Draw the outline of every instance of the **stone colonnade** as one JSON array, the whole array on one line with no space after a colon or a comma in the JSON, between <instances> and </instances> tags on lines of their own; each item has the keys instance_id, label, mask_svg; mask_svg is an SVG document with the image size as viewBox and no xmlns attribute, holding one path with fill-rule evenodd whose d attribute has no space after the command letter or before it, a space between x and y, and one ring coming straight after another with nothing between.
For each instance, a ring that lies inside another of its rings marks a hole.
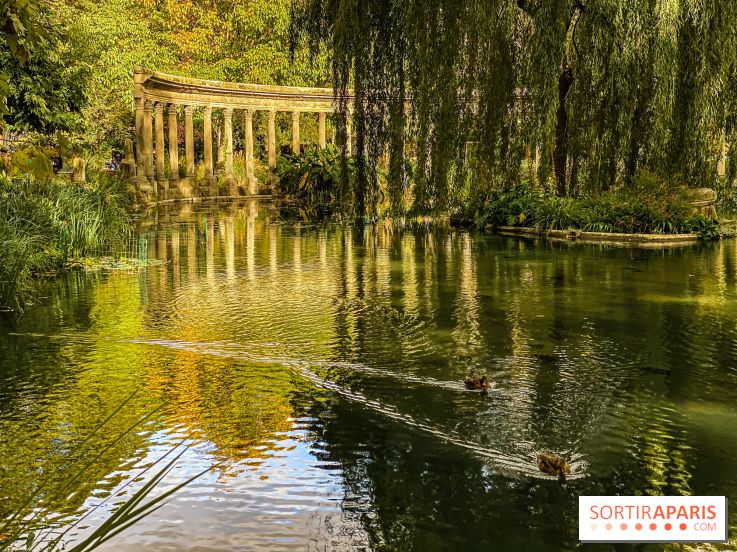
<instances>
[{"instance_id":1,"label":"stone colonnade","mask_svg":"<svg viewBox=\"0 0 737 552\"><path fill-rule=\"evenodd\" d=\"M265 186L272 186L278 182L275 170L277 154L276 133L276 112L290 112L292 116L292 151L299 153L301 149L300 132L300 119L306 115L316 115L318 123L318 148L326 147L326 114L335 112L333 89L268 86L201 80L150 72L138 67L134 71L136 158L130 172L131 180L140 191L157 199L183 199L197 197L256 195L262 190L254 172L254 150L253 113L265 110L268 114L267 142L266 147L269 175ZM233 128L242 121L245 140L245 184L240 187L233 173ZM222 178L218 183L213 156L213 113L216 109L222 111L224 159ZM198 182L195 172L194 110L200 110L203 121L204 178ZM178 123L181 112L184 116L184 174L180 176Z\"/></svg>"}]
</instances>

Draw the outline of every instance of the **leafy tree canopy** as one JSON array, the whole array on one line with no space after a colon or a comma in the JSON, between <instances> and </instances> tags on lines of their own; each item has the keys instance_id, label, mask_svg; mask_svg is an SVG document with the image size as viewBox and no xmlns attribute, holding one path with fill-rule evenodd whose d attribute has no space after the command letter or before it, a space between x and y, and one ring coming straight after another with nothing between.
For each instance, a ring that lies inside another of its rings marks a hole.
<instances>
[{"instance_id":1,"label":"leafy tree canopy","mask_svg":"<svg viewBox=\"0 0 737 552\"><path fill-rule=\"evenodd\" d=\"M79 56L69 36L70 27L57 22L64 17L65 5L48 2L38 6L31 28L15 48L11 45L0 49L0 72L7 77L6 102L4 120L16 129L49 132L57 130L70 130L80 125L79 112L85 103L90 67ZM29 39L29 32L36 34L36 39Z\"/></svg>"},{"instance_id":2,"label":"leafy tree canopy","mask_svg":"<svg viewBox=\"0 0 737 552\"><path fill-rule=\"evenodd\" d=\"M118 144L131 135L133 120L132 71L137 64L150 69L202 78L271 84L314 85L324 84L326 73L319 60L310 60L306 51L298 52L295 63L291 63L289 49L290 0L252 0L245 2L230 0L184 0L178 1L122 0L0 0L0 22L6 31L0 44L0 81L6 75L9 111L3 120L14 128L45 132L59 129L73 131L88 145Z\"/></svg>"},{"instance_id":3,"label":"leafy tree canopy","mask_svg":"<svg viewBox=\"0 0 737 552\"><path fill-rule=\"evenodd\" d=\"M642 167L666 176L679 175L693 185L709 185L715 176L717 154L722 140L733 141L737 108L737 4L731 0L294 0L292 46L307 43L313 52L330 51L333 80L344 100L350 86L355 90L354 123L356 134L357 176L350 197L344 198L361 214L371 214L377 193L376 161L388 145L391 155L389 189L395 213L407 210L407 176L404 158L412 147L417 163L412 194L415 212L446 212L464 184L465 168L474 167L471 193L482 194L489 186L502 186L517 182L526 144L540 150L539 179L554 184L558 195L605 190L615 184L629 182ZM730 174L734 177L736 156L732 156ZM405 98L412 109L404 109Z\"/></svg>"}]
</instances>

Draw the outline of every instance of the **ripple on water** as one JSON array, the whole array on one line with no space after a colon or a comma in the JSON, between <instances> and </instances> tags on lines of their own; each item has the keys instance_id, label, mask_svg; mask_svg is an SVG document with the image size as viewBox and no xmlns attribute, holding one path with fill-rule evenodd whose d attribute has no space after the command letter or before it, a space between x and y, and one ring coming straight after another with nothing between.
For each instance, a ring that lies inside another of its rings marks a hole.
<instances>
[{"instance_id":1,"label":"ripple on water","mask_svg":"<svg viewBox=\"0 0 737 552\"><path fill-rule=\"evenodd\" d=\"M63 482L74 459L73 446L136 388L140 392L107 438L163 401L164 406L145 428L130 434L86 480L76 499L67 502L44 499L52 515L70 515L122 485L180 434L194 442L172 479L227 461L176 496L168 506L116 544L116 549L270 549L432 548L439 541L453 548L567 549L576 547L575 494L737 493L733 421L728 406L737 400L737 320L733 244L653 252L507 239L458 232L397 232L385 228L273 224L280 213L251 206L200 206L197 213L158 218L148 237L148 254L171 262L136 274L103 276L75 275L51 284L49 303L30 313L12 335L0 334L0 461L14 478L0 478L0 494L18 502L39 479ZM572 462L572 484L563 489L538 472L534 454L545 448L561 453ZM488 374L497 385L487 394L466 391L462 383L469 373Z\"/></svg>"}]
</instances>

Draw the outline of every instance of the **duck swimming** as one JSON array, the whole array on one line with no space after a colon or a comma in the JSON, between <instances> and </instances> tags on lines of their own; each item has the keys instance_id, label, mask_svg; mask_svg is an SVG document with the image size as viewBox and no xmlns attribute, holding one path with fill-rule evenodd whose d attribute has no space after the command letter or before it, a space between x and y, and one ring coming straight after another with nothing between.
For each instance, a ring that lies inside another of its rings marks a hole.
<instances>
[{"instance_id":1,"label":"duck swimming","mask_svg":"<svg viewBox=\"0 0 737 552\"><path fill-rule=\"evenodd\" d=\"M486 376L470 376L465 379L465 385L467 389L472 390L485 390L491 388L491 384Z\"/></svg>"},{"instance_id":2,"label":"duck swimming","mask_svg":"<svg viewBox=\"0 0 737 552\"><path fill-rule=\"evenodd\" d=\"M551 452L545 452L537 454L538 466L540 471L549 475L557 476L561 483L565 483L566 475L570 475L570 466L563 457Z\"/></svg>"}]
</instances>

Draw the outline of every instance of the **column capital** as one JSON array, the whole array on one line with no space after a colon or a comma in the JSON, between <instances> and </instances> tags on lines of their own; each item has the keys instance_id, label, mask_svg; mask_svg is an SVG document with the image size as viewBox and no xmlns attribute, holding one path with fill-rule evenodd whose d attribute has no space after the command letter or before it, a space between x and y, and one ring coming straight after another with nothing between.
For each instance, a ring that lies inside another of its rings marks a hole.
<instances>
[{"instance_id":1,"label":"column capital","mask_svg":"<svg viewBox=\"0 0 737 552\"><path fill-rule=\"evenodd\" d=\"M203 112L205 116L211 116L213 107L208 105L203 107Z\"/></svg>"},{"instance_id":2,"label":"column capital","mask_svg":"<svg viewBox=\"0 0 737 552\"><path fill-rule=\"evenodd\" d=\"M177 114L178 108L179 107L178 104L173 103L169 103L171 104L168 104L168 110L169 114Z\"/></svg>"},{"instance_id":3,"label":"column capital","mask_svg":"<svg viewBox=\"0 0 737 552\"><path fill-rule=\"evenodd\" d=\"M229 119L230 118L232 118L233 110L233 108L231 107L225 107L223 111L224 116Z\"/></svg>"},{"instance_id":4,"label":"column capital","mask_svg":"<svg viewBox=\"0 0 737 552\"><path fill-rule=\"evenodd\" d=\"M251 120L253 116L253 110L251 109L245 109L244 112L244 116L246 120Z\"/></svg>"},{"instance_id":5,"label":"column capital","mask_svg":"<svg viewBox=\"0 0 737 552\"><path fill-rule=\"evenodd\" d=\"M152 112L154 107L154 104L155 102L151 100L145 100L144 107L145 110L149 112Z\"/></svg>"},{"instance_id":6,"label":"column capital","mask_svg":"<svg viewBox=\"0 0 737 552\"><path fill-rule=\"evenodd\" d=\"M292 113L292 117L293 121L295 120L299 120L300 114L300 112L298 111L293 111Z\"/></svg>"},{"instance_id":7,"label":"column capital","mask_svg":"<svg viewBox=\"0 0 737 552\"><path fill-rule=\"evenodd\" d=\"M184 109L186 115L190 115L191 116L194 112L195 107L191 105L187 105Z\"/></svg>"},{"instance_id":8,"label":"column capital","mask_svg":"<svg viewBox=\"0 0 737 552\"><path fill-rule=\"evenodd\" d=\"M163 114L164 104L160 102L156 102L154 106L154 108L158 115L158 113L159 113Z\"/></svg>"}]
</instances>

